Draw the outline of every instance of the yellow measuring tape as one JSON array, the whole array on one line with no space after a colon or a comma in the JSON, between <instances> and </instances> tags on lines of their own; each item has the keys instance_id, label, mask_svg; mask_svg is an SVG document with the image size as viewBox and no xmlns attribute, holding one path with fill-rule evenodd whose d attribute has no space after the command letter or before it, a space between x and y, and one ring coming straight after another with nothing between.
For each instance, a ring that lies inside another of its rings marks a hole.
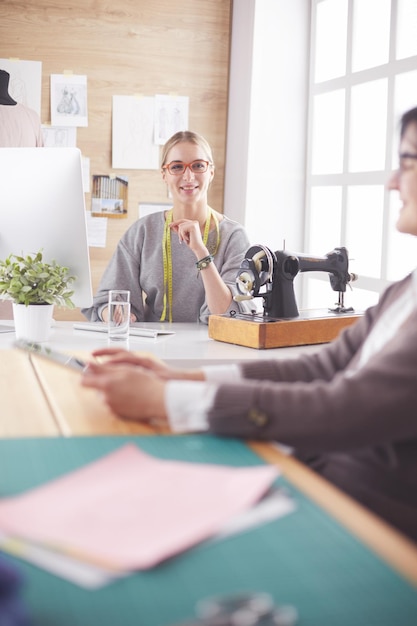
<instances>
[{"instance_id":1,"label":"yellow measuring tape","mask_svg":"<svg viewBox=\"0 0 417 626\"><path fill-rule=\"evenodd\" d=\"M170 225L173 219L173 210L171 209L168 213L165 221L163 239L162 243L163 253L164 287L163 310L160 321L165 321L167 316L167 308L168 310L168 321L172 323L172 307L173 295L172 272L171 232ZM218 220L213 210L209 208L203 235L203 242L205 246L207 243L210 229L211 217L215 224L217 236L214 250L210 253L213 257L216 253L220 242L219 225Z\"/></svg>"}]
</instances>

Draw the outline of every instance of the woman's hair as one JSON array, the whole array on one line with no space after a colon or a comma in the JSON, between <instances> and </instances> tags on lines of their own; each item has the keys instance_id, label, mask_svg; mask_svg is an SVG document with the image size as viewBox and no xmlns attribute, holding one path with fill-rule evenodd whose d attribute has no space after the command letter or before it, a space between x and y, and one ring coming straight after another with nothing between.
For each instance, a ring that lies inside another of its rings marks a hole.
<instances>
[{"instance_id":1,"label":"woman's hair","mask_svg":"<svg viewBox=\"0 0 417 626\"><path fill-rule=\"evenodd\" d=\"M417 123L417 107L416 107L409 110L402 115L400 122L400 137L402 138L408 126L412 123Z\"/></svg>"},{"instance_id":2,"label":"woman's hair","mask_svg":"<svg viewBox=\"0 0 417 626\"><path fill-rule=\"evenodd\" d=\"M163 167L166 163L167 156L170 150L177 144L185 142L194 144L202 148L206 155L208 161L214 166L214 162L211 147L204 137L194 132L186 130L188 131L179 131L169 138L163 147L161 159L161 167Z\"/></svg>"}]
</instances>

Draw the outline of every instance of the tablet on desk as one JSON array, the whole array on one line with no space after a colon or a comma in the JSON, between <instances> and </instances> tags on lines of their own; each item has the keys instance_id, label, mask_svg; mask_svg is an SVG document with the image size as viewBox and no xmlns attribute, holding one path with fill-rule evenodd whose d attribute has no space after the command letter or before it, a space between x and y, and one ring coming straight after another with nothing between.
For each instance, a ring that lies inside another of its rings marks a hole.
<instances>
[{"instance_id":1,"label":"tablet on desk","mask_svg":"<svg viewBox=\"0 0 417 626\"><path fill-rule=\"evenodd\" d=\"M32 354L42 357L55 363L82 373L87 366L88 363L72 355L57 351L43 344L23 339L19 339L14 342L14 347Z\"/></svg>"},{"instance_id":2,"label":"tablet on desk","mask_svg":"<svg viewBox=\"0 0 417 626\"><path fill-rule=\"evenodd\" d=\"M129 335L132 336L155 338L160 335L167 335L176 334L171 330L164 330L152 328L148 328L141 326L137 326L131 325L129 328ZM73 327L76 330L84 330L96 332L103 332L107 333L108 329L108 326L106 322L74 322Z\"/></svg>"}]
</instances>

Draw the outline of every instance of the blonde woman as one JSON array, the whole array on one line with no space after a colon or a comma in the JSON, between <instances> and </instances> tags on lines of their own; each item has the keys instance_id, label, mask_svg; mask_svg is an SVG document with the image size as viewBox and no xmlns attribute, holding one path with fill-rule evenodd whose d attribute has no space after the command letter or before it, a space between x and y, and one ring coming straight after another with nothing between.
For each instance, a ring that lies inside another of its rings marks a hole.
<instances>
[{"instance_id":1,"label":"blonde woman","mask_svg":"<svg viewBox=\"0 0 417 626\"><path fill-rule=\"evenodd\" d=\"M216 211L208 205L208 190L215 174L215 167L211 147L202 136L190 131L181 131L172 136L162 150L161 174L172 199L172 207L168 211L155 213L141 218L130 227L121 239L113 256L103 276L92 307L83 310L83 314L92 321L102 320L107 321L107 294L110 289L129 289L131 294L132 321L207 322L209 314L222 314L239 308L232 298L236 292L235 280L240 264L249 245L249 240L242 226Z\"/></svg>"}]
</instances>

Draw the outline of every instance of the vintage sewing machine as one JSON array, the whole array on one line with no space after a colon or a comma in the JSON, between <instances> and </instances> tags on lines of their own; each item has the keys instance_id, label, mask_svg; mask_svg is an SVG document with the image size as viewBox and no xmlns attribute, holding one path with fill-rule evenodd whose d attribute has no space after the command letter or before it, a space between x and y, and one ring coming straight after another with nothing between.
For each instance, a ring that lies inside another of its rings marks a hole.
<instances>
[{"instance_id":1,"label":"vintage sewing machine","mask_svg":"<svg viewBox=\"0 0 417 626\"><path fill-rule=\"evenodd\" d=\"M330 280L331 288L338 293L338 303L336 308L331 310L339 314L343 314L353 311L352 307L347 310L344 305L344 296L347 286L351 281L356 280L357 276L348 272L349 261L347 248L342 247L336 248L324 256L314 256L302 254L294 254L283 251L273 252L264 246L255 245L248 250L239 270L236 280L238 290L241 295L234 296L236 301L251 300L258 297L263 297L264 320L268 319L294 318L299 316L294 289L294 279L299 272L328 272Z\"/></svg>"},{"instance_id":2,"label":"vintage sewing machine","mask_svg":"<svg viewBox=\"0 0 417 626\"><path fill-rule=\"evenodd\" d=\"M357 279L357 275L349 272L348 250L344 247L336 248L323 256L290 253L284 250L273 252L265 246L255 245L248 250L237 274L236 281L238 293L234 298L236 302L253 301L257 298L263 298L263 315L254 305L252 313L237 313L233 316L209 316L209 336L219 340L251 347L264 348L321 343L329 342L336 337L340 330L356 321L359 315L350 307L345 306L344 299L347 285ZM318 272L328 272L332 291L338 292L338 301L333 308L299 311L297 306L294 289L294 279L300 272Z\"/></svg>"}]
</instances>

